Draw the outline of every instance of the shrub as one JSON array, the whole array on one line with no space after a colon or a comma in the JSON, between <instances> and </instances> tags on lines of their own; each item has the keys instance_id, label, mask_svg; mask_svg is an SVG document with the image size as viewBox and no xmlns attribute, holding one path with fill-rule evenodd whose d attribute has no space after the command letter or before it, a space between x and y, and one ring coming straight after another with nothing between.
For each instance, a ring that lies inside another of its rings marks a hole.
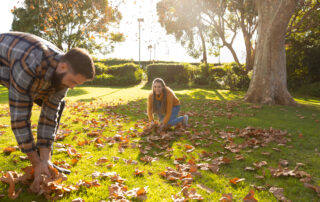
<instances>
[{"instance_id":1,"label":"shrub","mask_svg":"<svg viewBox=\"0 0 320 202\"><path fill-rule=\"evenodd\" d=\"M164 79L165 82L170 83L179 83L179 84L183 83L187 83L193 79L195 75L195 67L189 64L152 64L147 66L147 70L148 82L152 82L154 79L159 77L163 79Z\"/></svg>"},{"instance_id":2,"label":"shrub","mask_svg":"<svg viewBox=\"0 0 320 202\"><path fill-rule=\"evenodd\" d=\"M226 71L224 67L225 66L219 66L215 67L210 67L209 73L211 76L218 77L222 77L226 75Z\"/></svg>"},{"instance_id":3,"label":"shrub","mask_svg":"<svg viewBox=\"0 0 320 202\"><path fill-rule=\"evenodd\" d=\"M109 67L101 63L97 63L98 65L99 70L99 74L97 74L94 80L87 83L87 84L91 85L110 86L123 86L135 84L140 83L142 79L143 71L143 70L139 68L139 66L132 63L128 63Z\"/></svg>"},{"instance_id":4,"label":"shrub","mask_svg":"<svg viewBox=\"0 0 320 202\"><path fill-rule=\"evenodd\" d=\"M100 75L107 72L108 66L103 63L99 62L95 62L94 66L95 64L96 75Z\"/></svg>"},{"instance_id":5,"label":"shrub","mask_svg":"<svg viewBox=\"0 0 320 202\"><path fill-rule=\"evenodd\" d=\"M299 88L298 91L298 92L302 94L316 97L320 97L320 82L314 82L316 83L308 84L304 85Z\"/></svg>"}]
</instances>

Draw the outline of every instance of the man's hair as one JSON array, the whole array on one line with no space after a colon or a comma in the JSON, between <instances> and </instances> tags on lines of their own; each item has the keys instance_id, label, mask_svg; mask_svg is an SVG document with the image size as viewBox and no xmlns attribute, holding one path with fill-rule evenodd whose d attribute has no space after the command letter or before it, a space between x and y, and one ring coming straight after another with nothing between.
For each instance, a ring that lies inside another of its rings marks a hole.
<instances>
[{"instance_id":1,"label":"man's hair","mask_svg":"<svg viewBox=\"0 0 320 202\"><path fill-rule=\"evenodd\" d=\"M69 64L74 74L80 74L88 79L93 79L95 75L95 69L93 61L91 57L88 52L84 49L80 48L74 48L70 50L66 53L66 54L62 56L60 62L65 62Z\"/></svg>"}]
</instances>

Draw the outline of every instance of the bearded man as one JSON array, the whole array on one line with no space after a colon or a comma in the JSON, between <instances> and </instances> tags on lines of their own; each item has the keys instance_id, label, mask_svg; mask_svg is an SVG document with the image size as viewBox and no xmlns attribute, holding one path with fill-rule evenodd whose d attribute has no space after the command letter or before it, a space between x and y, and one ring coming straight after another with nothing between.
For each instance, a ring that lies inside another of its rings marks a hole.
<instances>
[{"instance_id":1,"label":"bearded man","mask_svg":"<svg viewBox=\"0 0 320 202\"><path fill-rule=\"evenodd\" d=\"M0 33L0 83L8 88L11 123L11 127L21 151L27 155L34 169L34 175L35 179L43 174L50 175L48 166L54 166L61 172L70 173L70 171L57 167L51 163L52 146L54 141L61 117L65 104L64 98L69 88L72 88L94 78L95 74L95 68L91 57L85 49L75 48L65 53L49 42L41 38L31 34L19 32ZM31 112L34 102L41 107L41 111L38 123L37 134L37 141L35 144L31 129Z\"/></svg>"}]
</instances>

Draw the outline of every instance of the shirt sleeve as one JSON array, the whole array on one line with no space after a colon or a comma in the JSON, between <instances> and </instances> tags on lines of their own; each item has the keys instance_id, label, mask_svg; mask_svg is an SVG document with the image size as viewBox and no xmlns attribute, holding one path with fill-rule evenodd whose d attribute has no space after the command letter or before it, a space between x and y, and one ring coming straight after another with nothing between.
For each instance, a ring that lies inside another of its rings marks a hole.
<instances>
[{"instance_id":1,"label":"shirt sleeve","mask_svg":"<svg viewBox=\"0 0 320 202\"><path fill-rule=\"evenodd\" d=\"M32 99L27 90L26 86L21 85L21 83L27 84L28 83L32 84L33 80L32 79L28 82L25 80L19 82L11 81L9 87L9 102L11 118L11 127L20 148L22 152L27 153L34 151L36 149L31 129L31 121L30 123L31 112L33 104Z\"/></svg>"},{"instance_id":2,"label":"shirt sleeve","mask_svg":"<svg viewBox=\"0 0 320 202\"><path fill-rule=\"evenodd\" d=\"M40 116L38 124L37 137L37 147L45 147L50 148L52 144L54 141L58 127L59 114L59 110L63 107L62 104L63 101L68 89L63 89L49 96L49 98L45 100L44 101L42 105Z\"/></svg>"},{"instance_id":3,"label":"shirt sleeve","mask_svg":"<svg viewBox=\"0 0 320 202\"><path fill-rule=\"evenodd\" d=\"M164 125L166 125L169 121L172 113L173 103L173 95L171 93L167 93L167 103L166 110L166 114L163 121Z\"/></svg>"},{"instance_id":4,"label":"shirt sleeve","mask_svg":"<svg viewBox=\"0 0 320 202\"><path fill-rule=\"evenodd\" d=\"M150 94L148 98L147 109L147 110L149 121L153 121L154 117L153 119L152 106L153 105L152 98L152 94Z\"/></svg>"}]
</instances>

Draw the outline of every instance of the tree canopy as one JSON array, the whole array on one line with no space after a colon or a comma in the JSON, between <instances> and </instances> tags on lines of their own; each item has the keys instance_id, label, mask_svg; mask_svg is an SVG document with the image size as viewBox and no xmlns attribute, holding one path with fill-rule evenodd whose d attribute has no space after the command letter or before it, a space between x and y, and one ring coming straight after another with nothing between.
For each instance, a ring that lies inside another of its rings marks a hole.
<instances>
[{"instance_id":1,"label":"tree canopy","mask_svg":"<svg viewBox=\"0 0 320 202\"><path fill-rule=\"evenodd\" d=\"M122 33L112 32L112 26L118 25L122 17L116 6L111 5L108 0L88 0L84 1L80 0L24 0L24 6L13 10L14 19L12 25L12 31L22 31L32 33L49 40L61 49L68 50L74 47L83 47L91 51L99 50L101 52L110 52L113 48L113 43L123 41L124 37Z\"/></svg>"}]
</instances>

